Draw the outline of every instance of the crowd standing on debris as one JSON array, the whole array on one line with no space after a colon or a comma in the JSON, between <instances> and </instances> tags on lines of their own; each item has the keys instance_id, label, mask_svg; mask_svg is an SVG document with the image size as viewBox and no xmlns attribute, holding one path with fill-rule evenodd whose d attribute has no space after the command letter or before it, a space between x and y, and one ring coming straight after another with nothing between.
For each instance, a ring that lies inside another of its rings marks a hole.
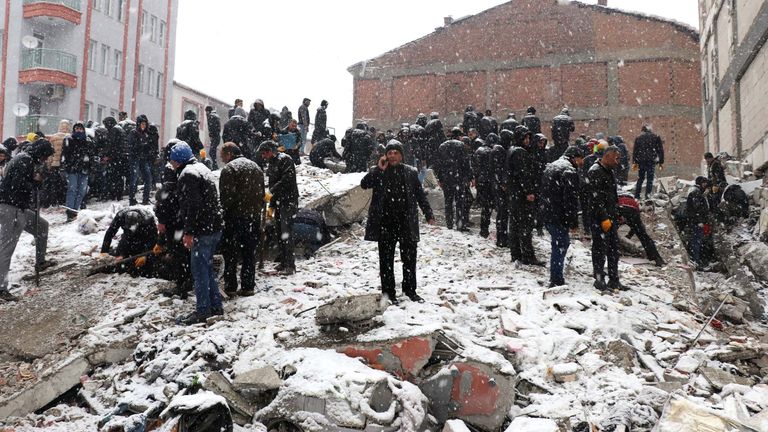
<instances>
[{"instance_id":1,"label":"crowd standing on debris","mask_svg":"<svg viewBox=\"0 0 768 432\"><path fill-rule=\"evenodd\" d=\"M313 252L328 237L321 216L300 208L296 169L306 155L313 166L338 172L365 173L360 187L373 190L364 239L378 242L381 290L392 303L399 302L395 291L394 252L398 244L403 268L402 292L413 301L421 301L416 285L419 208L430 225L436 222L423 185L432 171L444 196L446 228L468 233L471 226L469 215L473 205L480 210L480 237L489 238L492 215L496 212L496 246L510 250L511 260L522 265L545 266L535 255L532 233L547 230L551 237L550 286L564 285L565 258L573 236L592 241L594 286L601 291L628 289L620 282L618 226L625 223L641 242L647 258L660 267L666 264L642 222L640 196L646 181L645 198L650 199L656 167L664 169L663 140L646 124L634 142L631 162L639 177L632 194L620 190L628 181L630 154L622 136L581 136L572 141L575 125L566 107L551 120L551 141L544 133L535 107L529 107L520 122L512 112L500 123L491 113L467 106L458 125L446 128L437 112L417 115L414 124L404 123L397 130L378 131L362 120L343 134L338 152L336 136L327 127L327 100L323 100L310 124L310 99L304 97L295 120L287 107L274 114L257 98L246 113L241 99L236 100L224 124L212 106L205 109L208 126L208 153L202 141L196 112L187 110L174 138L160 148L158 127L143 114L130 121L125 113L104 119L102 126L61 121L58 133L47 138L41 133L30 133L22 143L11 137L0 146L0 270L2 299L14 300L8 289L8 272L11 258L22 229L35 234L38 270L54 264L44 259L48 225L35 211L38 207L64 204L68 221L74 220L89 198L120 201L127 192L129 206L116 213L100 250L117 258L108 269L174 280L177 286L167 294L183 295L193 290L198 304L194 312L178 321L191 325L224 313L212 257L219 251L224 257L224 292L229 296L255 294L257 265L264 262L268 242L278 246L276 272L287 276L297 271L294 253L297 231ZM703 269L703 252L713 209L726 200L733 215L743 211L738 190L728 187L721 159L707 152L708 177L699 177L677 219L689 234L689 251L696 266ZM140 182L143 186L141 206L135 198ZM121 229L123 233L115 249L111 241ZM271 221L275 233L268 239L267 220ZM221 169L218 185L212 170Z\"/></svg>"}]
</instances>

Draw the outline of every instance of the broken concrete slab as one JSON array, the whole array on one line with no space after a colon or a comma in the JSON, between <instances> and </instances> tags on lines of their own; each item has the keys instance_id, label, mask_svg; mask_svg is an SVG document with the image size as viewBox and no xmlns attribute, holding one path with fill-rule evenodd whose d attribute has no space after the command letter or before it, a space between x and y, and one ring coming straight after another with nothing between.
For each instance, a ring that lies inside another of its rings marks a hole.
<instances>
[{"instance_id":1,"label":"broken concrete slab","mask_svg":"<svg viewBox=\"0 0 768 432\"><path fill-rule=\"evenodd\" d=\"M462 420L456 419L448 420L443 427L442 432L470 432L470 430Z\"/></svg>"},{"instance_id":2,"label":"broken concrete slab","mask_svg":"<svg viewBox=\"0 0 768 432\"><path fill-rule=\"evenodd\" d=\"M225 399L232 413L232 417L233 421L241 426L252 422L253 416L257 409L251 403L238 393L226 377L220 372L216 371L208 374L203 384L203 388Z\"/></svg>"},{"instance_id":3,"label":"broken concrete slab","mask_svg":"<svg viewBox=\"0 0 768 432\"><path fill-rule=\"evenodd\" d=\"M565 363L563 364L557 364L551 367L551 372L556 382L560 383L571 382L578 380L578 374L581 369L577 363Z\"/></svg>"},{"instance_id":4,"label":"broken concrete slab","mask_svg":"<svg viewBox=\"0 0 768 432\"><path fill-rule=\"evenodd\" d=\"M317 308L315 320L318 325L346 324L369 320L381 314L384 309L382 303L382 298L380 293L372 294L344 297L338 298Z\"/></svg>"},{"instance_id":5,"label":"broken concrete slab","mask_svg":"<svg viewBox=\"0 0 768 432\"><path fill-rule=\"evenodd\" d=\"M326 225L333 227L348 225L356 222L360 222L367 216L367 212L372 195L372 191L363 189L358 185L345 191L332 194L327 194L307 204L306 207L323 213Z\"/></svg>"},{"instance_id":6,"label":"broken concrete slab","mask_svg":"<svg viewBox=\"0 0 768 432\"><path fill-rule=\"evenodd\" d=\"M116 341L104 346L97 347L91 352L87 356L88 361L94 366L98 366L119 363L131 357L138 343L138 342L135 338L127 339L126 340Z\"/></svg>"},{"instance_id":7,"label":"broken concrete slab","mask_svg":"<svg viewBox=\"0 0 768 432\"><path fill-rule=\"evenodd\" d=\"M674 395L663 409L662 416L653 431L660 432L703 431L719 431L758 432L758 430L746 425L738 420L730 418L722 413L705 407L678 395Z\"/></svg>"},{"instance_id":8,"label":"broken concrete slab","mask_svg":"<svg viewBox=\"0 0 768 432\"><path fill-rule=\"evenodd\" d=\"M430 400L430 413L441 423L451 419L460 419L470 425L486 430L498 430L502 425L510 408L514 403L516 376L504 373L489 365L472 361L454 362L444 367L419 385L420 390Z\"/></svg>"},{"instance_id":9,"label":"broken concrete slab","mask_svg":"<svg viewBox=\"0 0 768 432\"><path fill-rule=\"evenodd\" d=\"M682 355L678 360L674 367L675 370L688 374L695 372L700 366L700 361L692 356L686 355Z\"/></svg>"},{"instance_id":10,"label":"broken concrete slab","mask_svg":"<svg viewBox=\"0 0 768 432\"><path fill-rule=\"evenodd\" d=\"M511 423L505 431L506 432L559 432L560 429L555 421L550 419L525 417L516 417Z\"/></svg>"},{"instance_id":11,"label":"broken concrete slab","mask_svg":"<svg viewBox=\"0 0 768 432\"><path fill-rule=\"evenodd\" d=\"M270 366L265 366L250 370L242 374L237 375L233 381L233 385L236 390L251 390L262 391L278 389L283 383L276 370Z\"/></svg>"},{"instance_id":12,"label":"broken concrete slab","mask_svg":"<svg viewBox=\"0 0 768 432\"><path fill-rule=\"evenodd\" d=\"M734 375L721 369L706 367L700 368L700 372L711 386L720 392L728 384L751 385L753 384L751 379Z\"/></svg>"},{"instance_id":13,"label":"broken concrete slab","mask_svg":"<svg viewBox=\"0 0 768 432\"><path fill-rule=\"evenodd\" d=\"M337 351L351 357L358 357L364 359L368 365L375 369L385 370L401 379L415 378L428 363L433 356L438 340L437 334L428 334L405 338L381 341L352 344L337 348Z\"/></svg>"},{"instance_id":14,"label":"broken concrete slab","mask_svg":"<svg viewBox=\"0 0 768 432\"><path fill-rule=\"evenodd\" d=\"M602 345L603 352L601 359L609 363L615 364L623 369L627 372L631 372L633 368L637 366L636 357L636 351L634 347L622 340L614 340Z\"/></svg>"},{"instance_id":15,"label":"broken concrete slab","mask_svg":"<svg viewBox=\"0 0 768 432\"><path fill-rule=\"evenodd\" d=\"M87 374L91 370L91 366L83 354L77 354L43 374L34 385L1 401L0 402L0 418L15 417L22 417L43 407L67 391L79 384L82 376Z\"/></svg>"}]
</instances>

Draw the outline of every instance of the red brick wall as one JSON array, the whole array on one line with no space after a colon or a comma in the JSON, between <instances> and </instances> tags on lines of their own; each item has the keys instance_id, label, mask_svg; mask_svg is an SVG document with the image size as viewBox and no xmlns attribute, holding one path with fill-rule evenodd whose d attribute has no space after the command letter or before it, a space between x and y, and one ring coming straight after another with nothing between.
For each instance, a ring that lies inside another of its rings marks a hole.
<instances>
[{"instance_id":1,"label":"red brick wall","mask_svg":"<svg viewBox=\"0 0 768 432\"><path fill-rule=\"evenodd\" d=\"M514 0L477 15L461 20L367 62L370 71L386 71L383 80L355 77L354 118L376 119L372 123L379 128L391 128L403 121L412 121L419 112L439 111L447 126L457 120L468 104L480 109L491 109L501 121L511 109L520 119L529 105L537 106L545 134L550 134L549 120L564 106L570 106L578 132L594 136L596 132L619 133L629 142L633 141L643 123L651 123L665 140L670 162L681 174L698 167L703 147L703 137L697 128L701 104L699 46L695 36L678 26L667 22L575 4L567 4L554 0ZM615 56L618 51L627 52L627 60L622 58L618 68L618 104L613 107L609 94L611 74L607 57ZM644 118L629 114L634 109L646 110L657 117ZM650 50L649 59L637 58L637 50ZM464 72L445 73L447 65L463 68ZM542 64L541 58L554 58L559 60ZM674 55L659 54L663 50Z\"/></svg>"}]
</instances>

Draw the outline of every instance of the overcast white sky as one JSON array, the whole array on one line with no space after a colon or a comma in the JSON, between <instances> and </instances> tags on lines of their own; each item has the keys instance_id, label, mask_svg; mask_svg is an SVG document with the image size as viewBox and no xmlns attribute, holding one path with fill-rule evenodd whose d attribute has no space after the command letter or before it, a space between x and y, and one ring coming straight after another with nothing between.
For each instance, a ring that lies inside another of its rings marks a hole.
<instances>
[{"instance_id":1,"label":"overcast white sky","mask_svg":"<svg viewBox=\"0 0 768 432\"><path fill-rule=\"evenodd\" d=\"M374 57L433 31L443 23L443 17L451 15L455 18L477 13L505 2L501 0L372 0L340 1L294 0L287 2L240 0L184 0L179 2L175 79L179 82L230 103L236 98L242 98L248 106L257 98L262 98L268 107L279 109L286 105L295 115L303 97L312 98L310 110L314 121L314 112L322 99L329 100L328 117L330 126L342 131L352 123L352 77L345 69L356 62ZM608 0L608 6L661 16L682 22L698 28L697 0ZM585 0L584 3L597 4L597 0Z\"/></svg>"}]
</instances>

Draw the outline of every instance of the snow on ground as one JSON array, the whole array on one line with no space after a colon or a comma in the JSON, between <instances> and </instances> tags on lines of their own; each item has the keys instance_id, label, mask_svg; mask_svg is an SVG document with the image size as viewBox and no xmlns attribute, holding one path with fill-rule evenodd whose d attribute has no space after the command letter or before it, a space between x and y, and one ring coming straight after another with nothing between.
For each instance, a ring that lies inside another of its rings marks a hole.
<instances>
[{"instance_id":1,"label":"snow on ground","mask_svg":"<svg viewBox=\"0 0 768 432\"><path fill-rule=\"evenodd\" d=\"M632 415L637 425L652 426L656 419L654 411L642 408L661 391L647 386L658 377L634 361L626 362L608 346L622 340L638 349L659 364L659 370L674 368L685 347L682 341L693 337L702 328L701 317L681 310L687 299L678 261L661 271L648 265L620 265L623 281L633 289L620 294L602 295L592 287L589 246L574 240L568 255L566 273L567 287L547 289L547 269L511 264L508 250L495 247L493 238L481 239L475 230L470 234L422 224L418 255L418 291L427 301L422 304L405 301L399 306L389 306L379 319L382 325L360 336L358 340L376 341L442 330L465 347L464 355L492 363L548 391L531 394L528 407L513 406L510 416L544 417L559 420L574 418L598 421L607 417L618 400L635 405ZM224 319L207 326L180 327L174 324L174 318L194 308L194 298L168 300L156 292L167 284L163 281L133 279L125 275L109 276L109 282L125 289L125 298L111 310L104 310L102 322L93 326L82 339L82 347L106 345L132 337L140 340L132 358L122 363L97 369L89 378L89 390L103 406L103 412L93 413L82 408L61 406L24 421L9 422L17 431L34 430L36 422L49 430L94 430L102 415L122 403L138 407L148 406L153 400L168 402L182 389L198 382L209 370L220 370L230 377L258 365L273 365L277 370L296 365L302 370L291 378L290 384L310 395L352 397L352 383L379 380L384 374L333 351L304 347L324 338L311 313L295 314L342 296L379 292L377 244L362 240L363 228L356 224L343 239L320 251L313 259L298 261L296 275L279 277L257 276L257 296L227 300ZM90 260L82 254L98 246L116 204L94 204L91 215L98 218L98 233L80 235L75 224L63 224L63 214L46 210L45 217L52 222L48 247L65 260ZM362 174L335 174L303 165L298 168L302 204L342 190L358 185ZM33 250L29 236L24 233L14 258L12 280L29 271ZM724 347L709 330L697 355L707 359ZM549 257L548 236L534 238L538 257ZM557 384L552 373L575 372L577 380ZM721 409L717 399L701 393L694 400ZM30 283L23 282L14 292L23 293ZM661 331L660 326L684 337L673 337ZM323 282L316 289L307 285L308 281ZM399 257L396 257L396 276L400 280ZM757 405L768 410L768 400Z\"/></svg>"}]
</instances>

